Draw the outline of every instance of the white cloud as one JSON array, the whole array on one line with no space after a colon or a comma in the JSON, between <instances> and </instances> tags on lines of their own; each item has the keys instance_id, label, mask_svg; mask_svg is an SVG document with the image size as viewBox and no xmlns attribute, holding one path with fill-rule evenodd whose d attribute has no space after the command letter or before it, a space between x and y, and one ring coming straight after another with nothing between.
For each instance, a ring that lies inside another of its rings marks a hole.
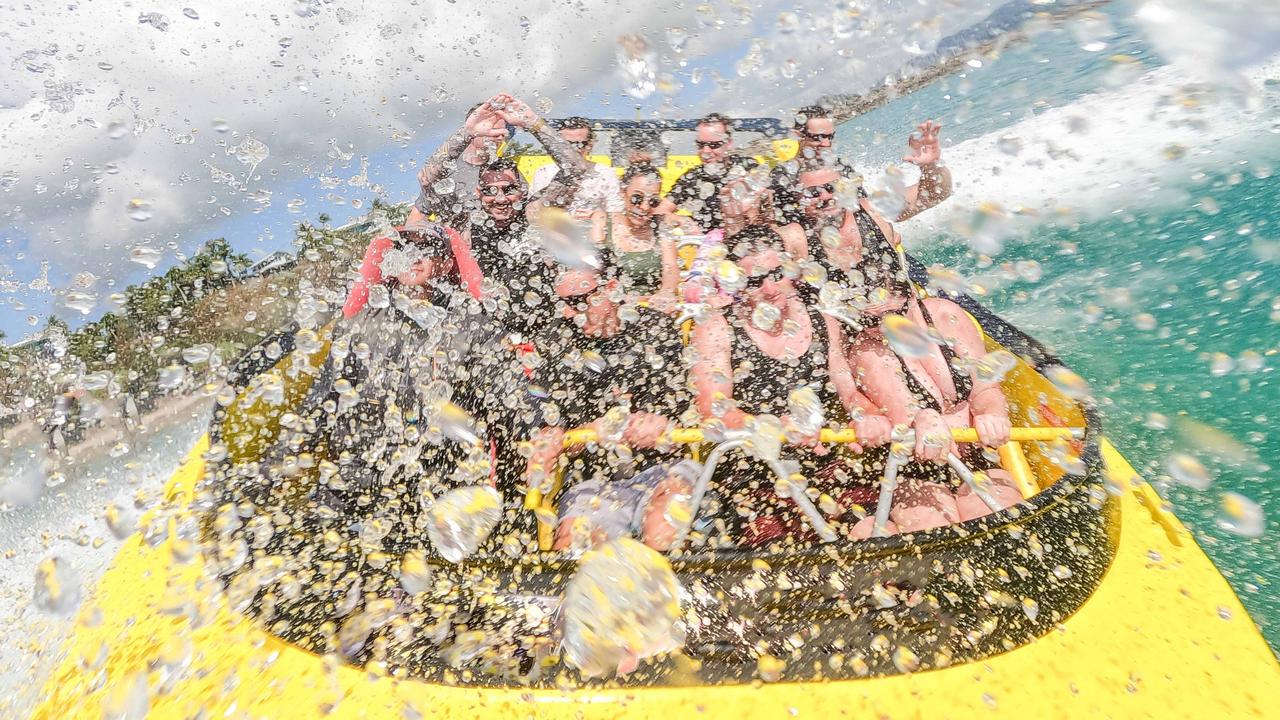
<instances>
[{"instance_id":1,"label":"white cloud","mask_svg":"<svg viewBox=\"0 0 1280 720\"><path fill-rule=\"evenodd\" d=\"M426 0L319 0L279 3L143 0L131 3L73 1L0 6L0 62L10 66L0 76L0 145L6 148L6 165L0 169L0 222L32 238L26 267L47 259L66 277L86 268L104 277L119 277L138 269L128 261L128 248L143 241L158 247L175 240L187 251L228 215L289 201L288 185L300 178L340 177L347 195L368 196L374 189L350 187L360 156L448 132L471 103L498 90L553 98L560 112L594 86L622 97L623 81L614 74L617 37L630 32L647 36L656 52L658 71L679 74L708 63L729 65L717 89L708 93L712 71L668 100L667 113L691 114L719 106L736 114L783 114L825 92L861 90L938 40L987 14L991 1L867 3L854 12L850 3L800 2L753 5L727 0L708 3L461 2ZM228 151L250 137L267 145L270 155L253 174ZM357 155L345 165L328 156L331 138ZM682 53L667 41L669 27L682 28L689 39ZM135 198L149 204L149 220L138 222L127 210ZM407 171L393 198L413 193L412 173ZM782 76L785 61L794 60L798 81ZM653 109L664 99L660 91L643 103ZM308 198L307 213L317 212L320 198ZM613 115L632 105L614 100Z\"/></svg>"},{"instance_id":2,"label":"white cloud","mask_svg":"<svg viewBox=\"0 0 1280 720\"><path fill-rule=\"evenodd\" d=\"M457 122L469 103L497 90L555 95L591 80L597 69L611 67L615 34L655 18L677 21L693 12L669 8L631 12L612 4L590 7L560 2L494 3L478 11L473 4L417 1L297 3L303 18L289 4L213 3L191 0L178 3L147 0L141 4L92 2L8 6L0 11L0 21L11 30L0 38L0 58L14 65L0 81L0 142L6 149L3 220L33 236L32 257L47 257L65 268L94 267L105 274L127 262L127 248L153 235L161 243L223 219L220 207L239 213L253 206L245 191L272 190L271 202L284 203L280 187L302 175L351 177L357 165L336 171L326 154L331 137L365 155L414 136L439 134ZM227 149L251 137L268 145L271 154L253 178ZM126 211L133 198L149 202L151 218L141 223ZM166 21L139 22L148 13L161 13ZM229 129L218 133L214 121L222 119ZM235 188L215 177L234 178Z\"/></svg>"}]
</instances>

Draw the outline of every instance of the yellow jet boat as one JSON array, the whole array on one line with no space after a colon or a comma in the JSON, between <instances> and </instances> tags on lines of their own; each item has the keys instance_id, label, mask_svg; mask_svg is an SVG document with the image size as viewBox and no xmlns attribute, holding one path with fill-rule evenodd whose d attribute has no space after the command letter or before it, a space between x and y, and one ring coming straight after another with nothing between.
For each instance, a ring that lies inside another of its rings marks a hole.
<instances>
[{"instance_id":1,"label":"yellow jet boat","mask_svg":"<svg viewBox=\"0 0 1280 720\"><path fill-rule=\"evenodd\" d=\"M232 608L198 541L212 509L195 500L211 444L210 434L198 442L166 487L163 506L147 515L88 597L59 664L47 679L36 718L109 717L143 701L153 717L196 718L247 717L437 718L514 717L614 718L721 717L1276 717L1280 665L1231 588L1164 502L1103 436L1095 412L1050 381L1062 364L1039 344L968 297L956 297L986 334L989 348L1005 347L1019 359L1002 381L1015 425L1037 428L1084 428L1078 443L1026 442L1001 449L1002 462L1021 481L1025 502L991 516L921 534L807 546L674 552L670 562L687 591L723 611L712 617L749 619L760 633L787 633L791 656L757 655L713 631L648 673L586 681L563 669L516 678L452 670L444 663L402 664L373 656L354 664ZM327 352L327 343L306 357L286 332L266 340L237 365L235 379L243 393L216 417L211 433L220 453L251 457L273 433L283 409L300 401ZM544 552L520 558L479 557L455 567L433 559L434 569L516 592L551 593L572 573L574 561ZM283 385L284 401L269 405L247 388L265 380ZM670 176L697 158L667 158ZM530 174L543 160L526 158L521 169ZM774 147L783 158L795 148L780 140ZM912 262L918 284L928 284L922 267ZM910 599L891 590L913 587Z\"/></svg>"}]
</instances>

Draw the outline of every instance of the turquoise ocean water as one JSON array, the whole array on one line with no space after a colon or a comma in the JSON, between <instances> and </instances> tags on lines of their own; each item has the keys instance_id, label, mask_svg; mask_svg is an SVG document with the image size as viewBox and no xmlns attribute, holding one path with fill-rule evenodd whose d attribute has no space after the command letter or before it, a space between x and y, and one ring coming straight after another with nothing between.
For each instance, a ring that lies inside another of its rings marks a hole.
<instances>
[{"instance_id":1,"label":"turquoise ocean water","mask_svg":"<svg viewBox=\"0 0 1280 720\"><path fill-rule=\"evenodd\" d=\"M1123 8L1113 11L1106 49L1085 51L1083 38L1068 29L1045 32L982 67L896 101L842 127L839 139L841 154L871 166L893 160L908 129L920 119L940 118L958 184L1016 189L1025 182L1061 187L1061 203L1089 207L1066 222L1048 216L1022 224L988 265L964 244L952 221L973 208L938 208L904 231L917 258L954 267L989 289L983 302L1052 348L1093 386L1107 436L1162 493L1228 579L1275 650L1280 647L1280 411L1280 177L1280 130L1275 79L1266 84L1263 100L1272 110L1246 113L1234 100L1207 101L1149 50L1140 34L1125 22ZM1101 147L1067 136L1057 138L1064 150L1078 156L1069 176L1055 177L1052 168L1037 171L994 149L996 138L1029 133L1039 115L1072 114L1105 134L1130 136L1120 147ZM1197 105L1187 116L1206 125L1189 143L1169 143L1165 125L1151 122L1129 90L1147 70L1157 73L1145 85L1183 105ZM1218 528L1222 492L1239 492L1260 505L1268 525L1261 538L1244 537ZM1171 452L1185 452L1203 461L1214 481L1206 490L1170 483L1163 466ZM1097 171L1115 177L1091 193L1079 190L1091 171L1091 153L1096 153ZM1028 260L1038 262L1042 275L1013 273L1001 265Z\"/></svg>"}]
</instances>

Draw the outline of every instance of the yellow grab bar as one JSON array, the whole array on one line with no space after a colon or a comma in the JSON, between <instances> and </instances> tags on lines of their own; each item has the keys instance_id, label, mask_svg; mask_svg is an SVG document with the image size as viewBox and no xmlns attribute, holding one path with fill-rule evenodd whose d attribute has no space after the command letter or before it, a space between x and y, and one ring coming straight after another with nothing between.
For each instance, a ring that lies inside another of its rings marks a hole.
<instances>
[{"instance_id":1,"label":"yellow grab bar","mask_svg":"<svg viewBox=\"0 0 1280 720\"><path fill-rule=\"evenodd\" d=\"M1014 442L1028 442L1078 439L1082 434L1082 428L1036 427L1013 427L1009 439ZM698 428L679 428L671 431L666 438L669 442L680 444L691 444L704 442L704 432ZM823 428L820 433L820 441L824 443L856 443L856 435L853 429ZM562 443L567 447L598 441L596 430L588 428L582 428L566 432ZM953 428L952 437L955 442L972 443L980 441L975 428Z\"/></svg>"}]
</instances>

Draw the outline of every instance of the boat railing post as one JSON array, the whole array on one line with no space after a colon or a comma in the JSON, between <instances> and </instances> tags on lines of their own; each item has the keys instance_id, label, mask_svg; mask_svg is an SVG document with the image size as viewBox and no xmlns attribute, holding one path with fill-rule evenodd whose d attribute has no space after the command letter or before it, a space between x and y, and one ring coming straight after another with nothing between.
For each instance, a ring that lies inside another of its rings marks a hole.
<instances>
[{"instance_id":1,"label":"boat railing post","mask_svg":"<svg viewBox=\"0 0 1280 720\"><path fill-rule=\"evenodd\" d=\"M993 497L985 486L988 482L984 473L983 480L979 480L974 472L967 467L960 458L953 453L948 453L947 462L960 477L965 484L994 512L1002 510L1003 506Z\"/></svg>"}]
</instances>

